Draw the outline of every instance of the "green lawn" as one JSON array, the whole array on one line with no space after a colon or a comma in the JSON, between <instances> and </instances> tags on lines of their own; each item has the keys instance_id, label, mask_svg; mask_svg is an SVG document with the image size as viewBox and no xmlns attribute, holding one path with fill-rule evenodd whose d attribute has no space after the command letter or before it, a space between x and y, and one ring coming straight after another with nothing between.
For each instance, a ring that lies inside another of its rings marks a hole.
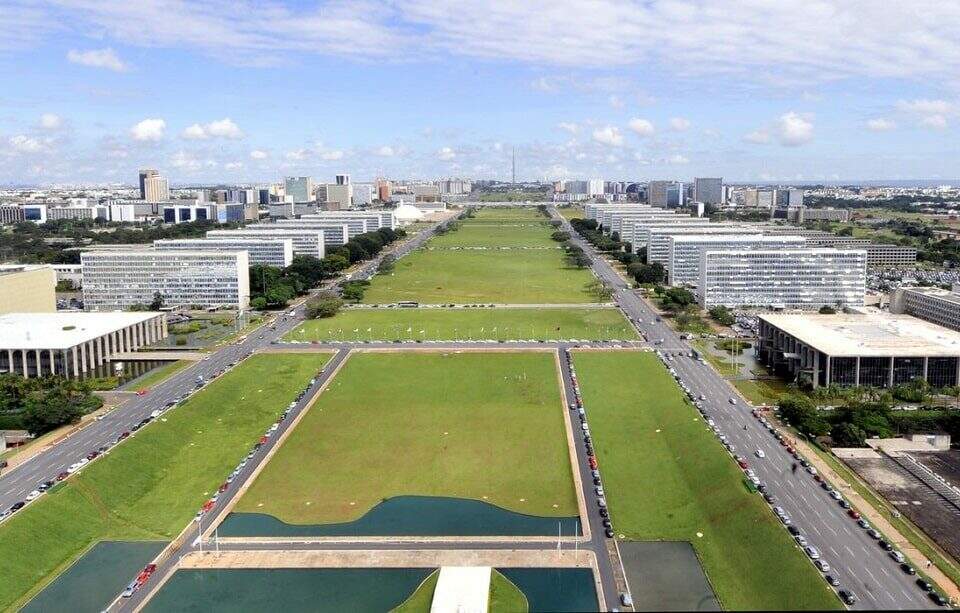
<instances>
[{"instance_id":1,"label":"green lawn","mask_svg":"<svg viewBox=\"0 0 960 613\"><path fill-rule=\"evenodd\" d=\"M732 383L742 395L754 404L761 404L774 405L778 404L780 396L789 392L787 385L782 381L774 379L752 380L736 380Z\"/></svg>"},{"instance_id":2,"label":"green lawn","mask_svg":"<svg viewBox=\"0 0 960 613\"><path fill-rule=\"evenodd\" d=\"M0 610L17 607L99 540L168 540L177 535L255 441L329 357L322 354L277 354L253 356L181 406L175 408L78 474L0 525Z\"/></svg>"},{"instance_id":3,"label":"green lawn","mask_svg":"<svg viewBox=\"0 0 960 613\"><path fill-rule=\"evenodd\" d=\"M148 388L165 380L174 374L196 363L195 361L187 360L180 360L163 365L154 369L142 377L132 382L126 389L139 389Z\"/></svg>"},{"instance_id":4,"label":"green lawn","mask_svg":"<svg viewBox=\"0 0 960 613\"><path fill-rule=\"evenodd\" d=\"M596 302L595 296L583 287L594 278L588 270L565 267L560 250L495 250L479 251L419 250L399 260L392 274L375 276L365 294L364 303L388 303L410 300L428 304L463 303L559 304Z\"/></svg>"},{"instance_id":5,"label":"green lawn","mask_svg":"<svg viewBox=\"0 0 960 613\"><path fill-rule=\"evenodd\" d=\"M575 361L616 531L633 540L679 540L692 542L723 608L729 610L838 609L839 602L758 495L747 492L740 472L653 354L644 352L576 353Z\"/></svg>"},{"instance_id":6,"label":"green lawn","mask_svg":"<svg viewBox=\"0 0 960 613\"><path fill-rule=\"evenodd\" d=\"M543 216L535 206L530 206L492 207L487 206L483 207L478 207L475 211L473 221L548 221L547 217Z\"/></svg>"},{"instance_id":7,"label":"green lawn","mask_svg":"<svg viewBox=\"0 0 960 613\"><path fill-rule=\"evenodd\" d=\"M405 601L393 609L390 613L430 613L432 601L439 576L439 571L435 571L429 575Z\"/></svg>"},{"instance_id":8,"label":"green lawn","mask_svg":"<svg viewBox=\"0 0 960 613\"><path fill-rule=\"evenodd\" d=\"M418 309L347 309L332 318L307 321L285 336L285 340L302 341L362 340L392 340L396 339L431 340L481 339L506 340L553 340L564 339L597 340L615 339L620 340L637 339L636 333L619 311L614 308L422 308Z\"/></svg>"},{"instance_id":9,"label":"green lawn","mask_svg":"<svg viewBox=\"0 0 960 613\"><path fill-rule=\"evenodd\" d=\"M549 237L554 230L546 221L505 221L496 223L478 222L469 220L464 222L458 230L441 235L431 239L429 246L436 248L467 247L485 247L489 248L504 247L543 247L558 249L560 244Z\"/></svg>"},{"instance_id":10,"label":"green lawn","mask_svg":"<svg viewBox=\"0 0 960 613\"><path fill-rule=\"evenodd\" d=\"M443 496L480 499L507 509L532 515L566 517L578 515L567 446L554 354L545 352L511 353L355 353L287 439L238 504L235 511L267 513L291 524L319 524L355 520L386 498L403 495Z\"/></svg>"}]
</instances>

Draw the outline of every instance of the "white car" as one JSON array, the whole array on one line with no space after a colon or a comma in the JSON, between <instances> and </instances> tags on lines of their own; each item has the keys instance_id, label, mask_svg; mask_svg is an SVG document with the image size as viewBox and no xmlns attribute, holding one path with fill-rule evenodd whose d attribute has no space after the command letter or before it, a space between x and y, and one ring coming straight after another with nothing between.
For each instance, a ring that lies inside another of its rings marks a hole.
<instances>
[{"instance_id":1,"label":"white car","mask_svg":"<svg viewBox=\"0 0 960 613\"><path fill-rule=\"evenodd\" d=\"M32 501L39 497L41 494L41 492L37 490L32 490L26 497L26 501Z\"/></svg>"},{"instance_id":2,"label":"white car","mask_svg":"<svg viewBox=\"0 0 960 613\"><path fill-rule=\"evenodd\" d=\"M813 560L817 560L821 557L817 549L811 546L808 546L804 548L807 555Z\"/></svg>"},{"instance_id":3,"label":"white car","mask_svg":"<svg viewBox=\"0 0 960 613\"><path fill-rule=\"evenodd\" d=\"M758 448L755 452L756 457L761 458L765 458L765 452L761 449Z\"/></svg>"}]
</instances>

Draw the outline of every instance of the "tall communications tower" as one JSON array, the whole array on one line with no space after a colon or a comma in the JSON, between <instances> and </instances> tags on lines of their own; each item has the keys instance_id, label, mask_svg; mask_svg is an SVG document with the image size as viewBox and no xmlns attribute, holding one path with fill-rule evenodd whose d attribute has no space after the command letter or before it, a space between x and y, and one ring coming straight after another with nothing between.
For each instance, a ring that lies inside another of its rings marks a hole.
<instances>
[{"instance_id":1,"label":"tall communications tower","mask_svg":"<svg viewBox=\"0 0 960 613\"><path fill-rule=\"evenodd\" d=\"M511 183L516 185L516 151L514 146L512 149L512 179Z\"/></svg>"}]
</instances>

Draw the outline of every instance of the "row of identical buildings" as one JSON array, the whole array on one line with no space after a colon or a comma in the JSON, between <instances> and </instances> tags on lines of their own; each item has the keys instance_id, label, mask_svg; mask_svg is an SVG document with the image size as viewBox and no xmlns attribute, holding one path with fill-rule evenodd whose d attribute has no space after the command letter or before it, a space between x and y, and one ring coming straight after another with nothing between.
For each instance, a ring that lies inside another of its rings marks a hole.
<instances>
[{"instance_id":1,"label":"row of identical buildings","mask_svg":"<svg viewBox=\"0 0 960 613\"><path fill-rule=\"evenodd\" d=\"M645 251L648 263L660 263L667 271L669 285L692 288L704 309L715 306L793 309L818 309L823 306L862 306L866 289L866 271L869 266L906 265L916 261L916 251L911 248L889 245L875 245L868 241L785 225L717 222L647 205L587 204L585 208L587 218L595 220L606 233L618 235L635 252Z\"/></svg>"},{"instance_id":2,"label":"row of identical buildings","mask_svg":"<svg viewBox=\"0 0 960 613\"><path fill-rule=\"evenodd\" d=\"M291 265L294 256L303 255L323 258L328 249L343 245L355 236L383 228L396 229L397 220L392 210L368 211L323 211L293 219L281 219L271 223L253 224L237 229L208 231L205 238L191 239L157 240L148 248L137 244L81 252L82 285L85 309L95 311L128 309L134 306L150 304L158 294L166 307L247 309L250 301L249 266L259 264L281 268Z\"/></svg>"}]
</instances>

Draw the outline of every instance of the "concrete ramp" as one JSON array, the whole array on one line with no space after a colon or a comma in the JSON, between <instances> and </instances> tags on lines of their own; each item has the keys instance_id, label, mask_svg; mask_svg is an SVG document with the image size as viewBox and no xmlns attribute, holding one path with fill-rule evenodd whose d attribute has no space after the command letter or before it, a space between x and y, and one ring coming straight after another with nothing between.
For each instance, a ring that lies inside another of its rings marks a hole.
<instances>
[{"instance_id":1,"label":"concrete ramp","mask_svg":"<svg viewBox=\"0 0 960 613\"><path fill-rule=\"evenodd\" d=\"M488 609L489 592L492 567L452 567L444 566L440 570L431 606L431 613L486 613Z\"/></svg>"}]
</instances>

